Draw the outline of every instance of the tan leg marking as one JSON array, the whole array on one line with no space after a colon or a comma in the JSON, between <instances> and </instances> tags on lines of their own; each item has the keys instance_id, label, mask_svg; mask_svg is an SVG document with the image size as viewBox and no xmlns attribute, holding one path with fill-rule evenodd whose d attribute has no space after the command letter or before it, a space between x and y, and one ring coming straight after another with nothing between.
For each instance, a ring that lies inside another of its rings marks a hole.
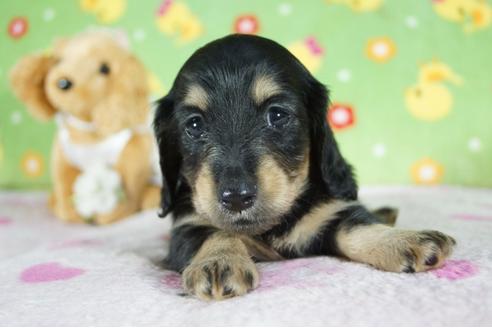
<instances>
[{"instance_id":1,"label":"tan leg marking","mask_svg":"<svg viewBox=\"0 0 492 328\"><path fill-rule=\"evenodd\" d=\"M356 261L369 264L381 270L396 272L419 272L441 266L443 262L452 252L452 248L455 243L454 239L438 231L414 231L392 228L382 224L374 224L352 227L349 231L343 228L337 235L337 243L338 247L343 254L350 259Z\"/></svg>"},{"instance_id":2,"label":"tan leg marking","mask_svg":"<svg viewBox=\"0 0 492 328\"><path fill-rule=\"evenodd\" d=\"M302 217L291 231L287 234L273 240L272 244L274 248L279 250L284 249L288 249L295 250L300 255L302 255L304 249L312 239L316 237L322 230L322 228L332 220L336 218L336 214L347 207L357 204L357 202L348 202L336 200L332 202L321 205L313 209L309 213Z\"/></svg>"},{"instance_id":3,"label":"tan leg marking","mask_svg":"<svg viewBox=\"0 0 492 328\"><path fill-rule=\"evenodd\" d=\"M189 265L183 272L183 287L187 292L196 296L201 299L208 300L214 299L219 300L241 295L245 294L258 285L258 273L255 265L249 255L245 245L237 236L223 232L217 232L206 240Z\"/></svg>"},{"instance_id":4,"label":"tan leg marking","mask_svg":"<svg viewBox=\"0 0 492 328\"><path fill-rule=\"evenodd\" d=\"M277 261L285 259L269 245L266 244L251 237L244 235L240 235L239 237L246 247L250 256L255 258L258 261Z\"/></svg>"}]
</instances>

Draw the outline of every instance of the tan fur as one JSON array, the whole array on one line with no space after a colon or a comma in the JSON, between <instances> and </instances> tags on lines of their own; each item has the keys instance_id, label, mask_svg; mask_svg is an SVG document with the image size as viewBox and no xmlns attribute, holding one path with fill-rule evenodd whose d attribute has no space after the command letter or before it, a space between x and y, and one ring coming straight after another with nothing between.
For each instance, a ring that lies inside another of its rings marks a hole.
<instances>
[{"instance_id":1,"label":"tan fur","mask_svg":"<svg viewBox=\"0 0 492 328\"><path fill-rule=\"evenodd\" d=\"M195 208L198 213L205 217L211 218L215 210L215 204L217 203L217 199L215 195L215 184L210 167L208 163L203 163L198 173L195 184L193 194L193 198L192 200Z\"/></svg>"},{"instance_id":2,"label":"tan fur","mask_svg":"<svg viewBox=\"0 0 492 328\"><path fill-rule=\"evenodd\" d=\"M10 83L13 91L16 96L25 103L28 109L33 116L42 120L46 120L52 117L57 111L48 100L44 88L45 78L48 72L54 63L54 58L44 55L31 55L23 58L14 66L10 73Z\"/></svg>"},{"instance_id":3,"label":"tan fur","mask_svg":"<svg viewBox=\"0 0 492 328\"><path fill-rule=\"evenodd\" d=\"M288 211L292 205L293 201L302 193L305 187L308 175L309 165L309 155L305 154L303 162L299 170L293 172L289 175L282 169L272 156L268 155L261 159L258 170L259 189L259 198L264 200L264 202L271 209L273 214L280 215Z\"/></svg>"},{"instance_id":4,"label":"tan fur","mask_svg":"<svg viewBox=\"0 0 492 328\"><path fill-rule=\"evenodd\" d=\"M249 231L249 233L256 234L278 223L277 219L289 209L294 201L304 189L307 179L309 167L309 156L307 151L299 169L289 173L285 172L271 156L267 155L261 159L257 170L258 182L258 201L262 203L260 205L271 217L263 219L261 227L257 226L258 231ZM230 221L222 215L216 194L216 187L209 163L205 162L198 171L193 188L192 200L197 213L211 222L214 226L222 228L229 227Z\"/></svg>"},{"instance_id":5,"label":"tan fur","mask_svg":"<svg viewBox=\"0 0 492 328\"><path fill-rule=\"evenodd\" d=\"M187 105L196 107L204 111L207 109L208 103L208 96L206 92L202 87L197 84L192 84L188 89L183 102Z\"/></svg>"},{"instance_id":6,"label":"tan fur","mask_svg":"<svg viewBox=\"0 0 492 328\"><path fill-rule=\"evenodd\" d=\"M213 226L211 222L196 214L192 214L182 217L177 221L175 221L173 225L173 229L184 225L192 225L209 226Z\"/></svg>"},{"instance_id":7,"label":"tan fur","mask_svg":"<svg viewBox=\"0 0 492 328\"><path fill-rule=\"evenodd\" d=\"M272 245L276 249L291 249L296 250L299 254L303 255L303 250L308 243L322 231L323 226L327 225L331 220L335 218L337 213L347 207L357 203L355 202L348 202L336 200L319 206L313 209L309 213L302 217L292 230L287 234L272 241Z\"/></svg>"},{"instance_id":8,"label":"tan fur","mask_svg":"<svg viewBox=\"0 0 492 328\"><path fill-rule=\"evenodd\" d=\"M281 92L281 88L275 80L271 77L267 75L260 75L255 78L252 84L251 91L252 98L254 99L255 103L259 105L269 98Z\"/></svg>"},{"instance_id":9,"label":"tan fur","mask_svg":"<svg viewBox=\"0 0 492 328\"><path fill-rule=\"evenodd\" d=\"M142 195L141 209L144 210L154 209L156 206L156 204L159 204L161 195L161 187L154 185L147 185Z\"/></svg>"},{"instance_id":10,"label":"tan fur","mask_svg":"<svg viewBox=\"0 0 492 328\"><path fill-rule=\"evenodd\" d=\"M111 223L121 218L128 216L141 208L142 197L146 192L147 188L155 188L148 183L151 177L151 165L149 156L151 149L152 135L143 135L135 134L124 149L118 161L114 167L121 175L125 192L125 199L117 205L114 210L107 214L100 214L95 219L96 223L101 224L106 224Z\"/></svg>"},{"instance_id":11,"label":"tan fur","mask_svg":"<svg viewBox=\"0 0 492 328\"><path fill-rule=\"evenodd\" d=\"M110 135L123 129L139 127L146 122L149 114L147 81L145 68L134 56L124 49L105 33L90 32L81 34L70 39L58 40L50 55L30 55L20 60L11 71L10 78L11 85L16 96L25 103L34 116L44 119L51 118L57 111L72 115L81 120L94 125L95 131L80 130L72 126L67 126L72 143L89 145L100 141ZM136 133L122 152L115 168L121 176L126 197L124 203L120 203L114 211L96 218L96 223L108 223L122 218L142 208L157 207L159 203L158 191L149 182L151 172L150 157L152 134L143 134ZM72 204L72 186L80 172L68 162L55 139L52 156L52 172L54 189L52 203L54 212L59 218L71 222L82 222ZM60 78L69 78L74 84L70 90L61 90L56 86ZM103 62L108 64L110 71L108 75L99 74L99 67Z\"/></svg>"},{"instance_id":12,"label":"tan fur","mask_svg":"<svg viewBox=\"0 0 492 328\"><path fill-rule=\"evenodd\" d=\"M249 255L246 247L242 241L234 235L223 232L217 232L206 240L183 273L183 287L187 292L205 300L218 300L246 294L248 290L255 288L258 284L259 279L256 267Z\"/></svg>"},{"instance_id":13,"label":"tan fur","mask_svg":"<svg viewBox=\"0 0 492 328\"><path fill-rule=\"evenodd\" d=\"M53 198L51 201L55 215L61 220L69 222L84 222L83 218L77 213L71 201L72 191L72 187L75 180L80 173L80 171L69 163L64 156L58 143L53 144L52 159L52 166L51 166L53 181Z\"/></svg>"},{"instance_id":14,"label":"tan fur","mask_svg":"<svg viewBox=\"0 0 492 328\"><path fill-rule=\"evenodd\" d=\"M254 237L249 237L245 235L239 235L239 237L246 247L250 256L254 258L259 261L278 261L284 258L270 246L260 241L253 238Z\"/></svg>"},{"instance_id":15,"label":"tan fur","mask_svg":"<svg viewBox=\"0 0 492 328\"><path fill-rule=\"evenodd\" d=\"M375 224L371 225L354 227L348 231L343 229L337 235L337 244L342 253L350 259L356 261L369 264L379 269L395 272L401 272L409 265L407 255L415 256L415 262L412 266L415 271L419 272L427 270L432 267L437 267L442 266L444 259L450 255L455 240L436 231L412 231L393 228L382 224ZM439 236L445 241L442 250L435 243L423 240L426 236L425 234ZM429 266L424 263L431 256L436 253L438 261L433 265Z\"/></svg>"}]
</instances>

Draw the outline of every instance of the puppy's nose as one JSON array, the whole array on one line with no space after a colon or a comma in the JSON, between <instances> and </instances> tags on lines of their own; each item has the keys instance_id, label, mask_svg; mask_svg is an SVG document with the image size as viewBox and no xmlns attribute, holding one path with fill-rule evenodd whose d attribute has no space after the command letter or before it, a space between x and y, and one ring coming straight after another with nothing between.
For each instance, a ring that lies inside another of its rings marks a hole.
<instances>
[{"instance_id":1,"label":"puppy's nose","mask_svg":"<svg viewBox=\"0 0 492 328\"><path fill-rule=\"evenodd\" d=\"M65 91L70 89L73 85L73 83L68 79L64 78L57 80L57 84L58 88Z\"/></svg>"},{"instance_id":2,"label":"puppy's nose","mask_svg":"<svg viewBox=\"0 0 492 328\"><path fill-rule=\"evenodd\" d=\"M245 186L240 187L242 188L234 189L227 189L222 193L221 198L221 202L224 207L231 211L238 212L244 211L249 208L254 204L256 197L256 187L254 186L249 187Z\"/></svg>"}]
</instances>

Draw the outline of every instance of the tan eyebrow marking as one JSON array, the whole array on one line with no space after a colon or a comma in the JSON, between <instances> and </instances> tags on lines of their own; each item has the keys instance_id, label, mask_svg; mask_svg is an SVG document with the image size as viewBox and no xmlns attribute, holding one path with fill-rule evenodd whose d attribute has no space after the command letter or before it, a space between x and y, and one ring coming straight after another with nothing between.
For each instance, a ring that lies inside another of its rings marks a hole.
<instances>
[{"instance_id":1,"label":"tan eyebrow marking","mask_svg":"<svg viewBox=\"0 0 492 328\"><path fill-rule=\"evenodd\" d=\"M252 84L251 93L252 91L252 96L256 104L260 104L267 99L281 92L281 88L279 84L274 81L273 77L266 75L261 75L256 77Z\"/></svg>"},{"instance_id":2,"label":"tan eyebrow marking","mask_svg":"<svg viewBox=\"0 0 492 328\"><path fill-rule=\"evenodd\" d=\"M208 103L208 95L206 92L200 85L196 84L192 84L188 89L184 98L184 101L185 105L198 107L200 109L204 111L207 109Z\"/></svg>"}]
</instances>

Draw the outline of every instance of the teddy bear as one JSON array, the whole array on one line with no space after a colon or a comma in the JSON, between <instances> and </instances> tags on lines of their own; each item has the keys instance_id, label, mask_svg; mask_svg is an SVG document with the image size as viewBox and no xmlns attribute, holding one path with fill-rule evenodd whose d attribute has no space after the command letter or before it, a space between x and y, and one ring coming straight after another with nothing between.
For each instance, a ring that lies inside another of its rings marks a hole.
<instances>
[{"instance_id":1,"label":"teddy bear","mask_svg":"<svg viewBox=\"0 0 492 328\"><path fill-rule=\"evenodd\" d=\"M151 110L148 98L149 94L146 71L142 63L112 36L108 33L90 31L69 38L58 40L49 52L28 55L18 61L10 72L10 81L13 92L25 105L32 115L41 120L56 119L57 129L51 152L52 191L49 204L58 218L68 222L89 222L97 224L106 224L120 220L140 210L157 207L159 203L160 186L155 142L150 123Z\"/></svg>"}]
</instances>

